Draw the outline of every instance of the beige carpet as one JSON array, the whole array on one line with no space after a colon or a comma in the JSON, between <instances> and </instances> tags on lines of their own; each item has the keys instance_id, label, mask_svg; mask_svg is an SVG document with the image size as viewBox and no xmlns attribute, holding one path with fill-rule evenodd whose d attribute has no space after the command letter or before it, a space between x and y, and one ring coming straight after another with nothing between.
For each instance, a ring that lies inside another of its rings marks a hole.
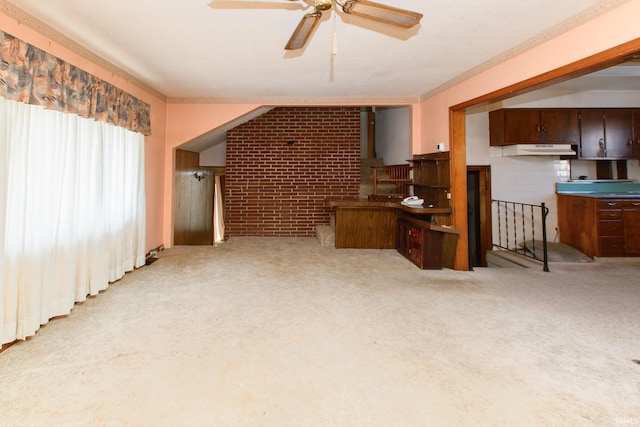
<instances>
[{"instance_id":1,"label":"beige carpet","mask_svg":"<svg viewBox=\"0 0 640 427\"><path fill-rule=\"evenodd\" d=\"M127 275L99 296L77 306L70 316L53 320L28 341L19 342L0 354L0 426L583 426L640 424L640 366L631 360L640 358L640 263L551 264L551 274L537 269L484 268L469 272L420 270L393 250L350 250L319 246L315 238L233 238L219 247L176 247L163 252L157 262Z\"/></svg>"}]
</instances>

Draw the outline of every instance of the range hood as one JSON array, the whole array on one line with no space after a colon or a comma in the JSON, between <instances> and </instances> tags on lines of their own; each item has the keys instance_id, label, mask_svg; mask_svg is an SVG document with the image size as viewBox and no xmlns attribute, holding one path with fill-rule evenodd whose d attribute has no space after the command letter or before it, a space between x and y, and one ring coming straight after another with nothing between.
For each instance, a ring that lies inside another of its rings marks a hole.
<instances>
[{"instance_id":1,"label":"range hood","mask_svg":"<svg viewBox=\"0 0 640 427\"><path fill-rule=\"evenodd\" d=\"M517 145L502 146L502 155L505 156L572 156L577 154L572 148L570 144L515 144Z\"/></svg>"}]
</instances>

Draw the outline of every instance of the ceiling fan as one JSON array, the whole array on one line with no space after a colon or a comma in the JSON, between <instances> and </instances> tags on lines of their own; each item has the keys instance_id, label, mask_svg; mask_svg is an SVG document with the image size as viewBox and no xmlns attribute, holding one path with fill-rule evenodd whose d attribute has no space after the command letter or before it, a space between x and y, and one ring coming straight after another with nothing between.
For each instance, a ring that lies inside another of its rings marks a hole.
<instances>
[{"instance_id":1,"label":"ceiling fan","mask_svg":"<svg viewBox=\"0 0 640 427\"><path fill-rule=\"evenodd\" d=\"M393 7L367 0L314 0L315 6L314 11L305 14L299 23L285 47L285 50L296 50L304 47L319 23L323 12L331 9L334 3L338 5L344 13L353 15L383 23L404 28L410 28L418 24L423 15L419 13Z\"/></svg>"}]
</instances>

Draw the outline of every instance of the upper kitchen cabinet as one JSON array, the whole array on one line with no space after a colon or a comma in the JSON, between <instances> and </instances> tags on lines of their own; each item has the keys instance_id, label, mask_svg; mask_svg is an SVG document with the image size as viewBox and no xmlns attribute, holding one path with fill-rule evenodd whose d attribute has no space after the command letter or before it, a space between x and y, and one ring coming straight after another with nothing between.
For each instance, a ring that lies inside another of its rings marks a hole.
<instances>
[{"instance_id":1,"label":"upper kitchen cabinet","mask_svg":"<svg viewBox=\"0 0 640 427\"><path fill-rule=\"evenodd\" d=\"M581 109L579 113L580 129L580 147L578 157L585 159L627 159L638 157L638 148L634 154L634 130L633 109L607 108L605 109Z\"/></svg>"},{"instance_id":2,"label":"upper kitchen cabinet","mask_svg":"<svg viewBox=\"0 0 640 427\"><path fill-rule=\"evenodd\" d=\"M502 109L489 112L490 132L490 145L495 146L528 143L534 144L545 143L563 143L578 144L579 136L578 113L577 109Z\"/></svg>"},{"instance_id":3,"label":"upper kitchen cabinet","mask_svg":"<svg viewBox=\"0 0 640 427\"><path fill-rule=\"evenodd\" d=\"M633 150L633 158L640 158L640 109L634 109L632 114L633 122L633 133L634 137Z\"/></svg>"}]
</instances>

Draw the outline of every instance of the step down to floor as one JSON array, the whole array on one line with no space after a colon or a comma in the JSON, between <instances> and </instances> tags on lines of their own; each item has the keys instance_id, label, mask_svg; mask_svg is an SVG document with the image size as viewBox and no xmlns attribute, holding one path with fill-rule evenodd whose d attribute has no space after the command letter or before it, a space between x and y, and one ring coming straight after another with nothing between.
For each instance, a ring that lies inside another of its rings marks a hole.
<instances>
[{"instance_id":1,"label":"step down to floor","mask_svg":"<svg viewBox=\"0 0 640 427\"><path fill-rule=\"evenodd\" d=\"M335 231L331 225L316 225L316 236L321 246L328 246L335 247Z\"/></svg>"},{"instance_id":2,"label":"step down to floor","mask_svg":"<svg viewBox=\"0 0 640 427\"><path fill-rule=\"evenodd\" d=\"M492 251L488 251L486 255L487 257L487 263L489 267L516 268L541 268L542 262L533 259L510 251L502 250L496 250Z\"/></svg>"}]
</instances>

